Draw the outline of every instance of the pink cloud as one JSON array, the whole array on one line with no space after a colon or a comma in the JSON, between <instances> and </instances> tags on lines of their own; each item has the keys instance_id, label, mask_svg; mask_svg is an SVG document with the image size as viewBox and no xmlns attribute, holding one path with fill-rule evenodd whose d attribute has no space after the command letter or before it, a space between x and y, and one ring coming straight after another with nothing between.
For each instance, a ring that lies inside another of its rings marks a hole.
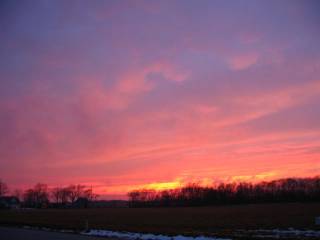
<instances>
[{"instance_id":1,"label":"pink cloud","mask_svg":"<svg viewBox=\"0 0 320 240\"><path fill-rule=\"evenodd\" d=\"M228 59L227 61L229 65L232 70L242 70L246 69L255 64L256 64L259 58L259 55L256 53L244 53L246 54L241 54L235 55L229 58Z\"/></svg>"}]
</instances>

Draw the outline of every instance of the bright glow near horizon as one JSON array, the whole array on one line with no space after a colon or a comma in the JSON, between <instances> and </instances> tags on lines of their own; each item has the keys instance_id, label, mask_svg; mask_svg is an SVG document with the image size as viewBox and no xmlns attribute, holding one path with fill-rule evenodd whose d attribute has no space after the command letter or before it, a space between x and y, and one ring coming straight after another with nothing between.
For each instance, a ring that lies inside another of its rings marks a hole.
<instances>
[{"instance_id":1,"label":"bright glow near horizon","mask_svg":"<svg viewBox=\"0 0 320 240\"><path fill-rule=\"evenodd\" d=\"M12 189L28 187L42 181L50 186L78 183L92 185L103 197L120 198L129 190L144 187L163 189L176 187L188 182L207 184L225 181L257 181L288 177L316 176L320 174L320 5L318 1L134 1L5 1L0 3L0 134L0 176Z\"/></svg>"}]
</instances>

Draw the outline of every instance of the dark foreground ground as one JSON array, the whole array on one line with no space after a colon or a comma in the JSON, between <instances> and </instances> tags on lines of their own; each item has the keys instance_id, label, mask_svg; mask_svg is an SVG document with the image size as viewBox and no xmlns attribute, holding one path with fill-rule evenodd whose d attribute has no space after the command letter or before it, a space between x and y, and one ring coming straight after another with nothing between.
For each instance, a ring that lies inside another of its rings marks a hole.
<instances>
[{"instance_id":1,"label":"dark foreground ground","mask_svg":"<svg viewBox=\"0 0 320 240\"><path fill-rule=\"evenodd\" d=\"M78 235L76 234L72 234L53 232L42 231L26 229L11 228L5 227L0 227L0 239L3 240L97 240L101 240L101 238L90 237Z\"/></svg>"},{"instance_id":2,"label":"dark foreground ground","mask_svg":"<svg viewBox=\"0 0 320 240\"><path fill-rule=\"evenodd\" d=\"M315 217L320 216L320 203L292 203L288 204L260 204L206 207L172 208L115 208L93 209L51 209L31 210L4 210L0 211L0 225L22 226L26 225L30 226L47 227L57 229L72 229L78 231L84 230L87 220L91 229L105 229L117 231L124 231L141 232L174 235L184 234L185 235L204 235L227 236L233 235L234 230L267 229L286 229L290 228L301 229L309 229L320 230L320 227L315 225Z\"/></svg>"}]
</instances>

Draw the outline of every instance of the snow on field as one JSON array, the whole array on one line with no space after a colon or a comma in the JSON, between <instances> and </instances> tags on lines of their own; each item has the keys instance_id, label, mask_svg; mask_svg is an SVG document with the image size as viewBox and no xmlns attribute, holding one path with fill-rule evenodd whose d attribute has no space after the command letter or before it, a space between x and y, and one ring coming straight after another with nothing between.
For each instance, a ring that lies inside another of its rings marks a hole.
<instances>
[{"instance_id":1,"label":"snow on field","mask_svg":"<svg viewBox=\"0 0 320 240\"><path fill-rule=\"evenodd\" d=\"M232 240L230 239L225 238L207 237L203 236L193 237L179 235L177 236L168 236L164 235L146 234L141 233L123 232L119 232L104 230L91 230L88 232L86 232L82 234L96 236L112 237L133 240L137 239L146 240Z\"/></svg>"},{"instance_id":2,"label":"snow on field","mask_svg":"<svg viewBox=\"0 0 320 240\"><path fill-rule=\"evenodd\" d=\"M194 237L178 235L179 236L172 236L149 234L138 233L126 232L119 232L104 230L91 230L88 232L83 232L82 234L95 236L119 238L131 240L227 240L227 238L208 237L202 236ZM261 238L279 238L277 239L285 238L292 238L303 237L306 239L310 238L311 239L320 238L320 231L314 230L299 230L291 228L286 230L274 229L268 230L264 229L252 230L245 230L235 231L242 234L236 234L239 236L243 236Z\"/></svg>"},{"instance_id":3,"label":"snow on field","mask_svg":"<svg viewBox=\"0 0 320 240\"><path fill-rule=\"evenodd\" d=\"M234 230L234 236L241 237L248 237L249 240L251 237L258 238L275 238L279 239L283 238L288 239L295 239L299 238L308 239L320 239L320 230L301 230L290 228L286 230L282 229L266 229L244 230ZM154 234L148 234L129 232L121 232L105 230L97 230L93 229L86 232L82 232L79 234L88 235L102 237L110 237L129 240L232 240L229 238L223 238L213 237L199 236L195 237L179 235L177 236L158 235ZM24 228L29 229L39 230L46 231L52 231L68 233L79 233L72 230L61 230L47 228L24 226Z\"/></svg>"},{"instance_id":4,"label":"snow on field","mask_svg":"<svg viewBox=\"0 0 320 240\"><path fill-rule=\"evenodd\" d=\"M252 230L246 231L253 234L253 236L263 238L269 238L273 237L278 238L288 238L297 237L316 238L320 237L320 231L314 230L299 230L292 228L287 229L289 230L284 230L276 229L268 230L262 229L256 230Z\"/></svg>"}]
</instances>

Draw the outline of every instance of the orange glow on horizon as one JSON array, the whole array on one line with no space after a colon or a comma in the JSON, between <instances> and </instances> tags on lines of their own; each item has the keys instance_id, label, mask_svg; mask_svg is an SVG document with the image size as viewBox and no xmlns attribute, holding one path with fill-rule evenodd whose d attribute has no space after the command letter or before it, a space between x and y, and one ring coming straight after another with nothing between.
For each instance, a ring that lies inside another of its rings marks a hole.
<instances>
[{"instance_id":1,"label":"orange glow on horizon","mask_svg":"<svg viewBox=\"0 0 320 240\"><path fill-rule=\"evenodd\" d=\"M154 182L145 184L131 185L125 185L110 187L102 186L94 188L95 192L99 194L103 198L107 195L120 197L122 199L126 199L129 192L135 190L152 190L156 191L171 190L178 189L186 186L190 184L197 184L198 186L207 187L216 186L222 183L227 184L231 183L233 184L242 183L246 183L257 184L257 183L283 179L292 177L290 174L286 175L279 174L275 171L274 171L253 175L237 175L220 179L216 179L216 180L208 178L190 180L183 180L182 178L169 182ZM313 177L318 176L302 175L295 175L294 177Z\"/></svg>"}]
</instances>

